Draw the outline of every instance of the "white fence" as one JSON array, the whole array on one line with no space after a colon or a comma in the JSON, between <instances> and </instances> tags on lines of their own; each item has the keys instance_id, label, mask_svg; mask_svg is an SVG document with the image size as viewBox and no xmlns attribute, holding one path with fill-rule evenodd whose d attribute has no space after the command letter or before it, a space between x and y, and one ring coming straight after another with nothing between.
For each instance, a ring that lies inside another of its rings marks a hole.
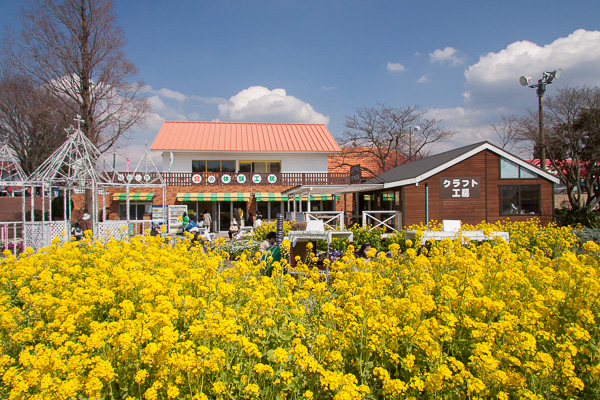
<instances>
[{"instance_id":1,"label":"white fence","mask_svg":"<svg viewBox=\"0 0 600 400\"><path fill-rule=\"evenodd\" d=\"M31 247L35 250L38 250L51 244L53 240L58 238L62 244L63 242L70 240L70 223L67 221L36 221L34 222L25 222L24 227L23 238L25 246Z\"/></svg>"},{"instance_id":2,"label":"white fence","mask_svg":"<svg viewBox=\"0 0 600 400\"><path fill-rule=\"evenodd\" d=\"M305 219L307 222L313 220L322 220L325 227L334 230L344 230L344 211L318 211L316 212L305 212Z\"/></svg>"},{"instance_id":3,"label":"white fence","mask_svg":"<svg viewBox=\"0 0 600 400\"><path fill-rule=\"evenodd\" d=\"M19 247L23 248L22 231L22 222L0 222L0 245L3 250L10 250L16 257Z\"/></svg>"},{"instance_id":4,"label":"white fence","mask_svg":"<svg viewBox=\"0 0 600 400\"><path fill-rule=\"evenodd\" d=\"M384 228L388 232L398 232L398 230L401 226L401 212L389 210L390 211L362 211L362 225L364 229L370 226L370 230L377 228Z\"/></svg>"}]
</instances>

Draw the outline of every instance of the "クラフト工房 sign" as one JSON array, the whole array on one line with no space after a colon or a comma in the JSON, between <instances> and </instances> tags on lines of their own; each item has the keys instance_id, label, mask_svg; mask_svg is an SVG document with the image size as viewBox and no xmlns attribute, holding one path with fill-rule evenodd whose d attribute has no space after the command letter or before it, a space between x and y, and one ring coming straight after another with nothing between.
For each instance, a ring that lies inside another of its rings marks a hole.
<instances>
[{"instance_id":1,"label":"\u30af\u30e9\u30d5\u30c8\u5de5\u623f sign","mask_svg":"<svg viewBox=\"0 0 600 400\"><path fill-rule=\"evenodd\" d=\"M463 198L480 198L481 194L480 183L480 177L442 177L440 180L440 199Z\"/></svg>"}]
</instances>

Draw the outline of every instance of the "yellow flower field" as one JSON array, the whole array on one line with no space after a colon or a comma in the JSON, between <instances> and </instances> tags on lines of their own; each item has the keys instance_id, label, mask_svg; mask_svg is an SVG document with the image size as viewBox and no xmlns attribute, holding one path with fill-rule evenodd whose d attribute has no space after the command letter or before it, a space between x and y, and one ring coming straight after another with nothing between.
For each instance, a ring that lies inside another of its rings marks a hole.
<instances>
[{"instance_id":1,"label":"yellow flower field","mask_svg":"<svg viewBox=\"0 0 600 400\"><path fill-rule=\"evenodd\" d=\"M599 246L591 242L579 246L569 229L551 227L542 229L534 223L510 223L496 226L483 224L476 229L505 230L511 232L511 244L497 241L480 244L446 240L423 247L410 243L390 245L390 256L382 252L367 260L354 258L352 246L338 260L329 264L329 277L301 263L293 271L287 263L276 264L272 277L263 277L258 256L244 253L234 264L219 246L207 254L185 240L172 247L159 238L141 237L122 242L77 242L52 246L37 253L26 252L17 259L7 252L0 266L0 378L0 398L19 399L393 399L464 399L468 398L529 399L599 398L600 358L598 343L600 316Z\"/></svg>"}]
</instances>

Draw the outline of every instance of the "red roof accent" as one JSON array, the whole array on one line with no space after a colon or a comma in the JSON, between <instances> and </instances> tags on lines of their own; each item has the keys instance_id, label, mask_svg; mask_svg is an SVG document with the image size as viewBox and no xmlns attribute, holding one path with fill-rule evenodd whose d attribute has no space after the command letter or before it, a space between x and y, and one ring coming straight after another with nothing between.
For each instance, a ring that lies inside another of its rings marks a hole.
<instances>
[{"instance_id":1,"label":"red roof accent","mask_svg":"<svg viewBox=\"0 0 600 400\"><path fill-rule=\"evenodd\" d=\"M236 151L269 152L341 152L340 148L324 124L293 124L259 123L205 122L164 122L152 145L150 150L165 151Z\"/></svg>"}]
</instances>

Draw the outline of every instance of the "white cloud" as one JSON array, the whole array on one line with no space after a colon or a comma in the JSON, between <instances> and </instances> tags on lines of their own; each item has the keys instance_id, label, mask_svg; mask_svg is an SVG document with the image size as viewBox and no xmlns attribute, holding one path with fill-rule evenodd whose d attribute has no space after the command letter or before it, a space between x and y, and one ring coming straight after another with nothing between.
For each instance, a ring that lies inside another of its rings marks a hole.
<instances>
[{"instance_id":1,"label":"white cloud","mask_svg":"<svg viewBox=\"0 0 600 400\"><path fill-rule=\"evenodd\" d=\"M320 88L321 91L330 91L335 89L335 87L333 87L321 85Z\"/></svg>"},{"instance_id":2,"label":"white cloud","mask_svg":"<svg viewBox=\"0 0 600 400\"><path fill-rule=\"evenodd\" d=\"M399 63L395 63L389 62L387 64L387 70L390 72L402 72L406 70L406 68L403 64Z\"/></svg>"},{"instance_id":3,"label":"white cloud","mask_svg":"<svg viewBox=\"0 0 600 400\"><path fill-rule=\"evenodd\" d=\"M539 45L528 41L520 41L512 43L499 51L482 55L476 63L467 67L464 74L465 80L465 89L463 93L463 107L432 110L447 124L458 132L451 142L451 148L483 140L497 141L496 136L489 124L500 120L501 115L515 114L524 115L528 109L535 111L538 105L535 89L521 87L518 80L521 75L531 76L534 81L542 77L542 72L562 68L563 72L561 77L548 86L546 96L552 96L559 87L600 86L600 75L597 70L600 63L600 31L588 31L580 29L565 37L559 38L548 44ZM436 152L442 149L444 145L435 147Z\"/></svg>"},{"instance_id":4,"label":"white cloud","mask_svg":"<svg viewBox=\"0 0 600 400\"><path fill-rule=\"evenodd\" d=\"M330 118L315 111L310 104L304 102L293 96L287 94L285 90L280 88L271 90L265 87L259 86L252 86L243 90L231 97L228 101L218 105L219 115L219 120L230 121L258 122L301 123L317 123L328 124Z\"/></svg>"},{"instance_id":5,"label":"white cloud","mask_svg":"<svg viewBox=\"0 0 600 400\"><path fill-rule=\"evenodd\" d=\"M189 97L182 93L165 88L162 88L155 92L159 95L164 98L173 99L182 102L188 99L188 98Z\"/></svg>"},{"instance_id":6,"label":"white cloud","mask_svg":"<svg viewBox=\"0 0 600 400\"><path fill-rule=\"evenodd\" d=\"M467 58L463 55L460 55L456 49L452 47L445 47L443 50L439 49L433 50L435 51L429 54L430 62L435 63L441 63L448 62L453 65L463 64Z\"/></svg>"},{"instance_id":7,"label":"white cloud","mask_svg":"<svg viewBox=\"0 0 600 400\"><path fill-rule=\"evenodd\" d=\"M502 84L508 82L518 82L519 76L524 75L532 76L536 79L541 76L542 72L562 68L565 73L561 80L568 79L569 85L600 85L600 74L598 74L598 66L600 62L600 31L588 31L580 29L566 37L557 39L553 42L543 46L527 41L514 42L498 53L490 53L481 57L477 63L467 68L464 75L469 84Z\"/></svg>"},{"instance_id":8,"label":"white cloud","mask_svg":"<svg viewBox=\"0 0 600 400\"><path fill-rule=\"evenodd\" d=\"M427 83L429 80L429 75L427 74L423 74L417 81L417 83L421 84L423 83Z\"/></svg>"}]
</instances>

